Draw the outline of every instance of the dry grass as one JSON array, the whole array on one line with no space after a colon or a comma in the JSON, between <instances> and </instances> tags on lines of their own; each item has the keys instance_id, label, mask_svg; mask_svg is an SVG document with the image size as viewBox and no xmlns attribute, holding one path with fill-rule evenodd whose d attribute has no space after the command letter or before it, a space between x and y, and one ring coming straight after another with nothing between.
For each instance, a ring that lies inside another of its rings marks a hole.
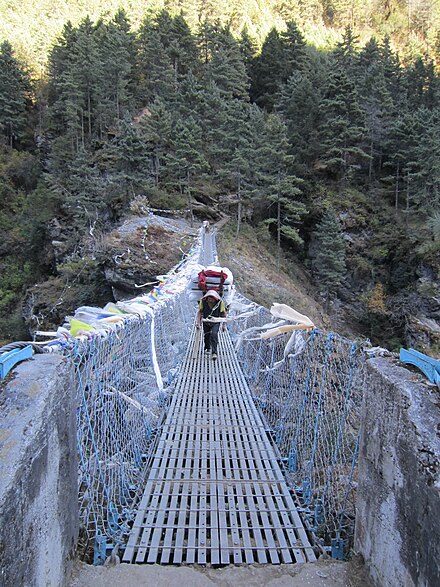
<instances>
[{"instance_id":1,"label":"dry grass","mask_svg":"<svg viewBox=\"0 0 440 587\"><path fill-rule=\"evenodd\" d=\"M240 235L236 239L232 226L226 226L218 233L218 250L221 263L232 271L237 288L241 293L256 302L268 308L275 302L287 304L307 316L319 327L327 329L331 328L331 320L324 310L318 299L317 291L305 269L299 264L294 264L284 258L280 259L280 270L278 266L276 252L270 240L265 236L246 226L242 228Z\"/></svg>"}]
</instances>

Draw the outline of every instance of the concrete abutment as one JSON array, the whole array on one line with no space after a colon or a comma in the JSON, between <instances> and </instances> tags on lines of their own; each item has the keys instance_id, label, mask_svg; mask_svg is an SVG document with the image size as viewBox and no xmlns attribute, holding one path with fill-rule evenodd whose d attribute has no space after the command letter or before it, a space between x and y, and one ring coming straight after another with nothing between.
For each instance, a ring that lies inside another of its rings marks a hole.
<instances>
[{"instance_id":1,"label":"concrete abutment","mask_svg":"<svg viewBox=\"0 0 440 587\"><path fill-rule=\"evenodd\" d=\"M73 368L68 361L57 355L44 354L18 365L8 378L8 382L0 392L0 586L5 587L59 587L68 583L75 554L78 532L78 509L75 382Z\"/></svg>"},{"instance_id":2,"label":"concrete abutment","mask_svg":"<svg viewBox=\"0 0 440 587\"><path fill-rule=\"evenodd\" d=\"M439 390L427 383L424 377L403 367L392 358L376 358L369 361L367 383L364 391L363 428L359 455L355 549L364 559L376 587L432 587L440 585L439 563L440 555L440 487ZM0 392L0 583L3 587L58 587L68 585L78 537L75 374L69 361L56 355L39 355L15 368Z\"/></svg>"},{"instance_id":3,"label":"concrete abutment","mask_svg":"<svg viewBox=\"0 0 440 587\"><path fill-rule=\"evenodd\" d=\"M429 384L424 377L401 366L396 359L376 358L368 361L368 374L362 410L362 429L358 469L357 506L355 540L355 550L362 555L374 584L380 587L437 587L440 583L440 393L436 386Z\"/></svg>"}]
</instances>

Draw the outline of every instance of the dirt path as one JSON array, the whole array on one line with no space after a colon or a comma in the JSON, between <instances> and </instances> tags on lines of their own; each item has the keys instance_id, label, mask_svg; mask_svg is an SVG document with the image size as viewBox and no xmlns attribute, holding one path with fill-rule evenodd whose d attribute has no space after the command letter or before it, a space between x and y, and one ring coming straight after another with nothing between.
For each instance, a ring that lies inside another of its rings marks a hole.
<instances>
[{"instance_id":1,"label":"dirt path","mask_svg":"<svg viewBox=\"0 0 440 587\"><path fill-rule=\"evenodd\" d=\"M372 587L366 576L365 569L356 562L339 562L331 560L321 560L314 564L294 565L255 565L239 567L231 566L217 569L194 566L129 565L123 564L95 567L82 564L78 564L69 587L262 587Z\"/></svg>"}]
</instances>

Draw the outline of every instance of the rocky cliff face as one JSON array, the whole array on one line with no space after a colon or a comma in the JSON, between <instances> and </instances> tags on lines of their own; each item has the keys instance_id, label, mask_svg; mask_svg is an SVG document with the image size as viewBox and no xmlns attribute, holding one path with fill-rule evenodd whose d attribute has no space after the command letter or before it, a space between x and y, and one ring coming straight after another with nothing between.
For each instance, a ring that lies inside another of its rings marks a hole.
<instances>
[{"instance_id":1,"label":"rocky cliff face","mask_svg":"<svg viewBox=\"0 0 440 587\"><path fill-rule=\"evenodd\" d=\"M150 290L152 286L158 283L158 277L166 273L181 260L182 255L189 251L197 232L186 221L152 216L145 218L132 218L127 220L107 236L104 243L105 255L103 266L106 283L110 286L115 300L131 298Z\"/></svg>"},{"instance_id":2,"label":"rocky cliff face","mask_svg":"<svg viewBox=\"0 0 440 587\"><path fill-rule=\"evenodd\" d=\"M440 443L439 436L440 396L437 387L429 383L423 375L407 370L394 358L375 357L368 362L368 373L361 416L362 424L359 454L355 548L364 558L376 586L400 585L410 587L439 584L440 529L437 513L440 505Z\"/></svg>"},{"instance_id":3,"label":"rocky cliff face","mask_svg":"<svg viewBox=\"0 0 440 587\"><path fill-rule=\"evenodd\" d=\"M431 268L422 265L418 270L418 277L414 294L414 302L412 306L411 311L408 315L406 323L405 335L408 346L416 348L421 351L436 357L440 357L440 283L436 272Z\"/></svg>"},{"instance_id":4,"label":"rocky cliff face","mask_svg":"<svg viewBox=\"0 0 440 587\"><path fill-rule=\"evenodd\" d=\"M184 220L154 216L129 217L119 226L104 234L97 235L91 232L80 246L73 247L70 230L54 220L50 227L53 238L47 252L47 257L54 265L56 274L30 288L26 295L24 305L24 317L30 331L55 329L64 323L64 318L81 305L88 305L101 307L108 302L132 298L148 292L159 280L161 275L165 274L182 259L193 243L199 225L193 227Z\"/></svg>"}]
</instances>

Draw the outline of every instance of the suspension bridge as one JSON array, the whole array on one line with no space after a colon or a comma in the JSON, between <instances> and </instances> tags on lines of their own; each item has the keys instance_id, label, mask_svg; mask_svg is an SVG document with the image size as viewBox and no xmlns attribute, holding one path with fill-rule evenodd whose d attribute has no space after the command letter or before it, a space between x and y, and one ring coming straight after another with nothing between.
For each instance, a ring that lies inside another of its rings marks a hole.
<instances>
[{"instance_id":1,"label":"suspension bridge","mask_svg":"<svg viewBox=\"0 0 440 587\"><path fill-rule=\"evenodd\" d=\"M228 330L220 334L218 362L205 355L195 332L195 304L189 302L186 290L191 274L198 266L218 262L214 235L201 228L192 250L150 294L102 308L80 307L70 321L70 333L64 329L44 349L65 354L74 361L77 384L77 441L79 457L80 557L100 565L112 551L118 550L125 562L140 563L220 565L262 563L298 563L314 561L320 552L328 552L335 558L343 558L351 544L354 524L354 494L359 433L359 414L364 368L363 354L352 341L319 330L287 332L266 340L258 333L275 322L269 311L236 292L228 316Z\"/></svg>"}]
</instances>

